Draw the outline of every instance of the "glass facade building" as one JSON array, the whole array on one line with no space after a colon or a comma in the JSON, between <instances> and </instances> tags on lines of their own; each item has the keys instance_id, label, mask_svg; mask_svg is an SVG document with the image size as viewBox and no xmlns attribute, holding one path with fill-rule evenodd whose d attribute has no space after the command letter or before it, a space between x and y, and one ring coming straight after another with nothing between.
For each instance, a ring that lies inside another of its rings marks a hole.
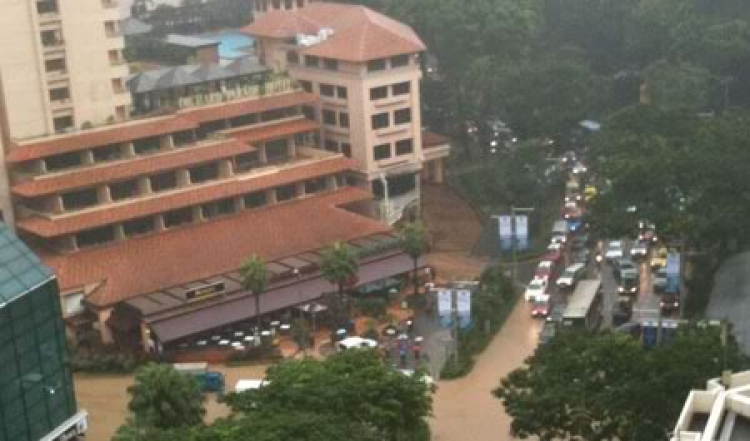
<instances>
[{"instance_id":1,"label":"glass facade building","mask_svg":"<svg viewBox=\"0 0 750 441\"><path fill-rule=\"evenodd\" d=\"M76 414L77 410L71 373L68 366L64 327L61 315L58 285L54 276L18 238L0 223L0 441L36 441L42 439Z\"/></svg>"}]
</instances>

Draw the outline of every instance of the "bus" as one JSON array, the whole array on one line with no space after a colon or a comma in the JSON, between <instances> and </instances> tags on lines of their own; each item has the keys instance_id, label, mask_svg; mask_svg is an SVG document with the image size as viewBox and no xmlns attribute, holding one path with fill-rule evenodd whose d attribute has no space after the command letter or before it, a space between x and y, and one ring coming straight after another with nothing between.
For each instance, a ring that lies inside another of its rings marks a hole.
<instances>
[{"instance_id":1,"label":"bus","mask_svg":"<svg viewBox=\"0 0 750 441\"><path fill-rule=\"evenodd\" d=\"M584 329L590 331L598 330L603 320L603 296L601 279L589 279L579 281L574 292L569 297L562 319L562 325L565 327Z\"/></svg>"}]
</instances>

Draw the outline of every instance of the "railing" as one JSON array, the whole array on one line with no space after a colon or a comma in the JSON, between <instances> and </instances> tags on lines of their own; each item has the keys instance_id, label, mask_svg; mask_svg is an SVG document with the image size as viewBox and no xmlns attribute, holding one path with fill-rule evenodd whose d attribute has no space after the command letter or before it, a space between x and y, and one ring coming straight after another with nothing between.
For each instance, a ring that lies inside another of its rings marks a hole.
<instances>
[{"instance_id":1,"label":"railing","mask_svg":"<svg viewBox=\"0 0 750 441\"><path fill-rule=\"evenodd\" d=\"M291 79L286 78L269 81L260 85L247 85L235 87L222 92L215 92L179 98L176 103L176 107L181 109L221 103L253 97L258 98L298 90L300 90ZM169 107L171 103L162 101L162 106Z\"/></svg>"}]
</instances>

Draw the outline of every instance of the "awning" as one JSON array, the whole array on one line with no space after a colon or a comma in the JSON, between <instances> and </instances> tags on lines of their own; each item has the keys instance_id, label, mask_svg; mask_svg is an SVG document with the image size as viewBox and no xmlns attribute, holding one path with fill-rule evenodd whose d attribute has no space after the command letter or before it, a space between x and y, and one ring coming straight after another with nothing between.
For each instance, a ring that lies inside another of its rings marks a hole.
<instances>
[{"instance_id":1,"label":"awning","mask_svg":"<svg viewBox=\"0 0 750 441\"><path fill-rule=\"evenodd\" d=\"M218 327L249 319L256 316L254 296L245 296L234 301L218 304L210 304L204 309L150 323L152 331L158 336L160 342L164 343ZM336 290L335 286L318 276L295 284L287 285L268 291L260 296L260 313L267 313L319 299L323 293ZM413 260L407 254L398 254L361 264L358 274L358 286L407 272L413 269Z\"/></svg>"}]
</instances>

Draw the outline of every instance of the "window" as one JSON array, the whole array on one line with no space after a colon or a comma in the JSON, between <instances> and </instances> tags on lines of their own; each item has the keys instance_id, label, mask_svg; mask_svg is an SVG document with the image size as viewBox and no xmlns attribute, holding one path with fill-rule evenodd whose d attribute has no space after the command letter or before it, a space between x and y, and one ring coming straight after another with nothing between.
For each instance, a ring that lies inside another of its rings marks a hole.
<instances>
[{"instance_id":1,"label":"window","mask_svg":"<svg viewBox=\"0 0 750 441\"><path fill-rule=\"evenodd\" d=\"M387 98L388 94L388 89L385 85L381 87L371 88L370 91L370 99L373 101L381 99Z\"/></svg>"},{"instance_id":2,"label":"window","mask_svg":"<svg viewBox=\"0 0 750 441\"><path fill-rule=\"evenodd\" d=\"M338 61L333 59L324 58L323 61L323 65L325 69L334 71L338 70Z\"/></svg>"},{"instance_id":3,"label":"window","mask_svg":"<svg viewBox=\"0 0 750 441\"><path fill-rule=\"evenodd\" d=\"M49 1L51 0L47 0L43 1L36 1L37 12L40 14L52 14L58 12L57 2L55 0Z\"/></svg>"},{"instance_id":4,"label":"window","mask_svg":"<svg viewBox=\"0 0 750 441\"><path fill-rule=\"evenodd\" d=\"M122 157L122 150L120 144L111 144L104 146L95 148L92 150L93 156L95 162L104 162L118 159Z\"/></svg>"},{"instance_id":5,"label":"window","mask_svg":"<svg viewBox=\"0 0 750 441\"><path fill-rule=\"evenodd\" d=\"M302 109L302 113L307 119L314 120L316 119L316 115L315 108L310 106L303 106Z\"/></svg>"},{"instance_id":6,"label":"window","mask_svg":"<svg viewBox=\"0 0 750 441\"><path fill-rule=\"evenodd\" d=\"M70 211L84 209L96 205L98 202L97 190L93 187L88 189L80 190L62 194L61 197L63 204L63 206L66 211Z\"/></svg>"},{"instance_id":7,"label":"window","mask_svg":"<svg viewBox=\"0 0 750 441\"><path fill-rule=\"evenodd\" d=\"M246 114L230 119L230 127L240 127L250 125L257 123L258 118L257 114Z\"/></svg>"},{"instance_id":8,"label":"window","mask_svg":"<svg viewBox=\"0 0 750 441\"><path fill-rule=\"evenodd\" d=\"M391 57L390 61L391 63L391 68L395 68L405 66L409 64L409 55L399 55L397 56Z\"/></svg>"},{"instance_id":9,"label":"window","mask_svg":"<svg viewBox=\"0 0 750 441\"><path fill-rule=\"evenodd\" d=\"M284 8L287 10L289 10L293 9L293 0L285 0L284 4Z\"/></svg>"},{"instance_id":10,"label":"window","mask_svg":"<svg viewBox=\"0 0 750 441\"><path fill-rule=\"evenodd\" d=\"M281 202L295 198L297 193L296 188L296 184L291 184L276 188L276 192L277 202Z\"/></svg>"},{"instance_id":11,"label":"window","mask_svg":"<svg viewBox=\"0 0 750 441\"><path fill-rule=\"evenodd\" d=\"M399 95L408 94L410 91L410 82L402 82L404 83L399 83L392 86L392 94L395 96Z\"/></svg>"},{"instance_id":12,"label":"window","mask_svg":"<svg viewBox=\"0 0 750 441\"><path fill-rule=\"evenodd\" d=\"M313 91L312 83L310 81L300 80L299 83L305 92L312 93Z\"/></svg>"},{"instance_id":13,"label":"window","mask_svg":"<svg viewBox=\"0 0 750 441\"><path fill-rule=\"evenodd\" d=\"M273 121L286 118L298 115L294 107L286 107L284 108L275 109L262 112L260 115L261 121L264 122Z\"/></svg>"},{"instance_id":14,"label":"window","mask_svg":"<svg viewBox=\"0 0 750 441\"><path fill-rule=\"evenodd\" d=\"M74 126L74 121L72 116L60 116L62 117L57 117L53 119L53 124L55 132L59 133L66 131Z\"/></svg>"},{"instance_id":15,"label":"window","mask_svg":"<svg viewBox=\"0 0 750 441\"><path fill-rule=\"evenodd\" d=\"M305 58L305 66L310 67L318 67L319 65L319 58L315 56L306 55Z\"/></svg>"},{"instance_id":16,"label":"window","mask_svg":"<svg viewBox=\"0 0 750 441\"><path fill-rule=\"evenodd\" d=\"M286 55L287 61L288 63L293 64L299 64L299 56L297 52L293 51L288 51Z\"/></svg>"},{"instance_id":17,"label":"window","mask_svg":"<svg viewBox=\"0 0 750 441\"><path fill-rule=\"evenodd\" d=\"M175 147L179 147L194 143L195 141L195 134L191 129L186 131L182 131L173 133L172 136L173 143Z\"/></svg>"},{"instance_id":18,"label":"window","mask_svg":"<svg viewBox=\"0 0 750 441\"><path fill-rule=\"evenodd\" d=\"M396 125L410 123L411 121L411 111L409 107L404 109L399 109L394 112L394 122Z\"/></svg>"},{"instance_id":19,"label":"window","mask_svg":"<svg viewBox=\"0 0 750 441\"><path fill-rule=\"evenodd\" d=\"M226 129L225 122L222 120L215 121L209 122L199 125L197 132L198 139L201 140L205 139L209 136L216 131Z\"/></svg>"},{"instance_id":20,"label":"window","mask_svg":"<svg viewBox=\"0 0 750 441\"><path fill-rule=\"evenodd\" d=\"M172 171L163 173L150 177L150 182L151 188L153 192L158 192L176 188L177 184L177 179L176 172Z\"/></svg>"},{"instance_id":21,"label":"window","mask_svg":"<svg viewBox=\"0 0 750 441\"><path fill-rule=\"evenodd\" d=\"M66 71L66 64L65 59L61 58L45 60L45 68L46 72L62 72Z\"/></svg>"},{"instance_id":22,"label":"window","mask_svg":"<svg viewBox=\"0 0 750 441\"><path fill-rule=\"evenodd\" d=\"M144 234L151 232L155 230L154 219L153 217L144 217L127 221L122 224L124 233L126 237L131 237Z\"/></svg>"},{"instance_id":23,"label":"window","mask_svg":"<svg viewBox=\"0 0 750 441\"><path fill-rule=\"evenodd\" d=\"M138 195L138 185L136 180L131 180L115 183L109 184L110 196L114 202L120 200L134 197Z\"/></svg>"},{"instance_id":24,"label":"window","mask_svg":"<svg viewBox=\"0 0 750 441\"><path fill-rule=\"evenodd\" d=\"M192 222L192 209L189 207L180 209L174 210L168 212L163 215L165 228L172 228Z\"/></svg>"},{"instance_id":25,"label":"window","mask_svg":"<svg viewBox=\"0 0 750 441\"><path fill-rule=\"evenodd\" d=\"M161 141L159 136L152 137L140 139L133 141L133 145L136 155L143 155L150 154L158 152L161 148Z\"/></svg>"},{"instance_id":26,"label":"window","mask_svg":"<svg viewBox=\"0 0 750 441\"><path fill-rule=\"evenodd\" d=\"M374 146L374 160L380 160L387 159L391 157L391 148L390 144L382 144Z\"/></svg>"},{"instance_id":27,"label":"window","mask_svg":"<svg viewBox=\"0 0 750 441\"><path fill-rule=\"evenodd\" d=\"M326 190L326 181L327 181L326 177L320 177L318 178L309 180L305 182L305 194L312 194Z\"/></svg>"},{"instance_id":28,"label":"window","mask_svg":"<svg viewBox=\"0 0 750 441\"><path fill-rule=\"evenodd\" d=\"M367 66L369 72L379 71L387 69L386 68L386 60L384 59L376 59L378 60L373 60L369 61Z\"/></svg>"},{"instance_id":29,"label":"window","mask_svg":"<svg viewBox=\"0 0 750 441\"><path fill-rule=\"evenodd\" d=\"M347 88L342 86L337 86L336 89L338 98L343 99L347 99L348 97Z\"/></svg>"},{"instance_id":30,"label":"window","mask_svg":"<svg viewBox=\"0 0 750 441\"><path fill-rule=\"evenodd\" d=\"M80 152L71 152L47 157L44 160L47 171L55 171L78 166L82 164L82 158Z\"/></svg>"},{"instance_id":31,"label":"window","mask_svg":"<svg viewBox=\"0 0 750 441\"><path fill-rule=\"evenodd\" d=\"M206 164L189 169L189 174L191 183L196 184L202 183L207 181L214 180L219 178L219 163L209 163L211 164Z\"/></svg>"},{"instance_id":32,"label":"window","mask_svg":"<svg viewBox=\"0 0 750 441\"><path fill-rule=\"evenodd\" d=\"M101 244L113 241L115 236L114 233L114 228L111 226L106 226L79 232L81 233L76 234L76 243L79 248L84 248Z\"/></svg>"},{"instance_id":33,"label":"window","mask_svg":"<svg viewBox=\"0 0 750 441\"><path fill-rule=\"evenodd\" d=\"M341 149L341 153L345 155L347 158L351 158L352 154L351 149L351 144L347 143L341 143L340 147Z\"/></svg>"},{"instance_id":34,"label":"window","mask_svg":"<svg viewBox=\"0 0 750 441\"><path fill-rule=\"evenodd\" d=\"M335 95L335 90L334 86L326 84L321 83L319 87L320 87L320 94L323 96L330 97L334 97Z\"/></svg>"},{"instance_id":35,"label":"window","mask_svg":"<svg viewBox=\"0 0 750 441\"><path fill-rule=\"evenodd\" d=\"M49 96L51 101L67 101L70 97L69 89L66 87L61 88L51 89L49 91Z\"/></svg>"},{"instance_id":36,"label":"window","mask_svg":"<svg viewBox=\"0 0 750 441\"><path fill-rule=\"evenodd\" d=\"M271 164L285 161L289 158L288 141L287 139L280 139L265 143L266 157L266 161Z\"/></svg>"},{"instance_id":37,"label":"window","mask_svg":"<svg viewBox=\"0 0 750 441\"><path fill-rule=\"evenodd\" d=\"M413 139L405 139L403 140L397 141L395 145L396 149L396 154L397 156L410 154L413 153Z\"/></svg>"},{"instance_id":38,"label":"window","mask_svg":"<svg viewBox=\"0 0 750 441\"><path fill-rule=\"evenodd\" d=\"M209 219L219 216L231 214L235 212L235 207L233 198L227 198L221 200L206 204L202 205L202 213L204 218Z\"/></svg>"},{"instance_id":39,"label":"window","mask_svg":"<svg viewBox=\"0 0 750 441\"><path fill-rule=\"evenodd\" d=\"M259 152L255 151L237 155L235 158L235 169L237 172L241 172L249 170L256 167L260 166Z\"/></svg>"},{"instance_id":40,"label":"window","mask_svg":"<svg viewBox=\"0 0 750 441\"><path fill-rule=\"evenodd\" d=\"M382 113L376 114L372 116L372 129L380 129L385 128L389 126L389 114L386 112Z\"/></svg>"},{"instance_id":41,"label":"window","mask_svg":"<svg viewBox=\"0 0 750 441\"><path fill-rule=\"evenodd\" d=\"M323 123L327 125L336 125L336 113L331 110L325 109L322 111L323 119Z\"/></svg>"},{"instance_id":42,"label":"window","mask_svg":"<svg viewBox=\"0 0 750 441\"><path fill-rule=\"evenodd\" d=\"M326 138L324 145L325 150L333 152L338 152L339 147L337 142L333 140L327 139Z\"/></svg>"},{"instance_id":43,"label":"window","mask_svg":"<svg viewBox=\"0 0 750 441\"><path fill-rule=\"evenodd\" d=\"M345 128L349 128L349 117L348 113L344 112L340 112L342 113L339 113L339 123L340 127Z\"/></svg>"},{"instance_id":44,"label":"window","mask_svg":"<svg viewBox=\"0 0 750 441\"><path fill-rule=\"evenodd\" d=\"M252 209L260 207L266 205L267 199L266 192L262 191L257 191L259 192L250 193L244 196L244 204L246 209Z\"/></svg>"}]
</instances>

